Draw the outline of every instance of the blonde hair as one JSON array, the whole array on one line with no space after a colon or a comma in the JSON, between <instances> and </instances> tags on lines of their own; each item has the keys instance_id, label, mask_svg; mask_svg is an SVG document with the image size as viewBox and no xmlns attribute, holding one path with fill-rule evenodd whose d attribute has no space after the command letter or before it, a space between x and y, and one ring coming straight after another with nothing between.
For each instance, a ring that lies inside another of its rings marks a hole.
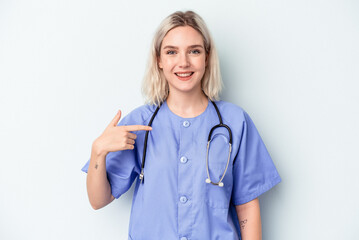
<instances>
[{"instance_id":1,"label":"blonde hair","mask_svg":"<svg viewBox=\"0 0 359 240\"><path fill-rule=\"evenodd\" d=\"M161 45L164 38L169 31L180 26L189 26L195 29L202 35L204 43L204 47L207 55L208 61L204 75L202 79L202 89L205 95L211 100L219 100L219 95L222 88L222 82L218 57L214 43L207 27L204 21L199 15L192 11L181 12L183 11L177 11L164 19L158 28L154 36L151 47L147 67L142 86L142 91L148 104L160 105L166 99L169 93L169 87L161 69L159 68L157 60L160 56Z\"/></svg>"}]
</instances>

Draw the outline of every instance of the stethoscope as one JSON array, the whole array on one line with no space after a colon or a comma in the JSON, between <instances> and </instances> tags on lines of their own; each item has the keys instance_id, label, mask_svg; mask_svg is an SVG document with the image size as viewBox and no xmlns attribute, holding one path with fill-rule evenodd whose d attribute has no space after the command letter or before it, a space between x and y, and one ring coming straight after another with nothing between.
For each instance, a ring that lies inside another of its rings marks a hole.
<instances>
[{"instance_id":1,"label":"stethoscope","mask_svg":"<svg viewBox=\"0 0 359 240\"><path fill-rule=\"evenodd\" d=\"M206 183L210 183L214 185L219 185L217 186L222 187L225 185L222 181L227 171L230 160L230 158L232 147L232 132L229 126L225 124L223 124L222 118L218 108L214 101L211 101L213 104L217 113L220 123L211 128L211 129L208 136L207 146L206 157L206 162L207 178L205 181ZM215 129L222 127L226 128L229 134L229 152L226 167L223 174L219 180L218 182L213 182L210 177L209 170L208 160L209 148L212 134ZM145 136L143 154L141 168L141 172L139 177L141 181L141 183L143 182L144 174L144 169L146 154L147 148L147 144L149 131L146 131L146 135ZM151 118L149 122L148 126L152 126L152 123L159 110L161 105L159 105L156 109Z\"/></svg>"}]
</instances>

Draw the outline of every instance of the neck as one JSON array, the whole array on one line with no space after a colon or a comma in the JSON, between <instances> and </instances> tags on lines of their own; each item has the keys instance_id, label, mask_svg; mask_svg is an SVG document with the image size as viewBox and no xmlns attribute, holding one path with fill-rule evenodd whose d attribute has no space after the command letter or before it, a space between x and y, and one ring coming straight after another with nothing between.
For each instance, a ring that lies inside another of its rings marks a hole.
<instances>
[{"instance_id":1,"label":"neck","mask_svg":"<svg viewBox=\"0 0 359 240\"><path fill-rule=\"evenodd\" d=\"M186 118L190 118L195 117L199 115L204 112L207 107L208 103L208 99L205 94L201 90L200 92L196 94L180 93L170 92L167 98L167 104L170 110L175 114L181 117Z\"/></svg>"}]
</instances>

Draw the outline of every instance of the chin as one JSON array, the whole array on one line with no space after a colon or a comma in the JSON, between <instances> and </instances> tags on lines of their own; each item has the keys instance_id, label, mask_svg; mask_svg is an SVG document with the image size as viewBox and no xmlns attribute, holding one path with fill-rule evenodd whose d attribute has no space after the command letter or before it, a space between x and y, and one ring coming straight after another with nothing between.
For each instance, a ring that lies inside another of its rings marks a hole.
<instances>
[{"instance_id":1,"label":"chin","mask_svg":"<svg viewBox=\"0 0 359 240\"><path fill-rule=\"evenodd\" d=\"M188 87L180 86L174 86L173 88L177 90L175 91L186 93L197 92L197 89L199 89L198 92L201 91L201 88L196 86L186 86Z\"/></svg>"},{"instance_id":2,"label":"chin","mask_svg":"<svg viewBox=\"0 0 359 240\"><path fill-rule=\"evenodd\" d=\"M201 81L197 81L197 79L192 79L188 81L181 81L177 79L170 79L173 81L168 81L168 82L170 89L173 89L178 92L189 93L193 92L197 92L197 89L200 93L201 89Z\"/></svg>"}]
</instances>

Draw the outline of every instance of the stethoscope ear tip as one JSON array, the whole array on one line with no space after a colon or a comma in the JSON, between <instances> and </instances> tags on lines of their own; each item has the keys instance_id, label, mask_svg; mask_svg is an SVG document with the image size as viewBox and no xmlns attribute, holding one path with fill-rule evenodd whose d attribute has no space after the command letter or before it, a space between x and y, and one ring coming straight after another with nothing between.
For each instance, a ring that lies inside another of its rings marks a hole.
<instances>
[{"instance_id":1,"label":"stethoscope ear tip","mask_svg":"<svg viewBox=\"0 0 359 240\"><path fill-rule=\"evenodd\" d=\"M222 182L217 183L213 183L209 178L206 178L205 182L209 184L210 183L215 184L213 185L218 185L219 187L223 187L224 185L224 183Z\"/></svg>"}]
</instances>

